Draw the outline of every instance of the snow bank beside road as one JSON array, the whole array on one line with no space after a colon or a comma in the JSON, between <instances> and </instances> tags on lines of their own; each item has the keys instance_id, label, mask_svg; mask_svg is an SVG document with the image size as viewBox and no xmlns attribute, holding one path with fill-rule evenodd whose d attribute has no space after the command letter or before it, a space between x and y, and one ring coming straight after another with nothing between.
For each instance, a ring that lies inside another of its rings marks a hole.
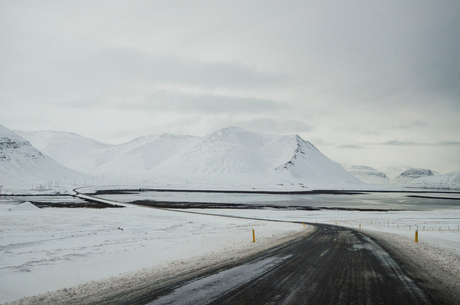
<instances>
[{"instance_id":1,"label":"snow bank beside road","mask_svg":"<svg viewBox=\"0 0 460 305\"><path fill-rule=\"evenodd\" d=\"M129 207L121 209L57 209L51 208L20 211L9 211L17 206L4 201L0 205L0 303L61 289L57 294L47 294L19 302L34 304L56 303L56 298L70 300L68 304L78 302L76 298L97 291L93 296L109 293L115 286L117 292L135 287L147 282L152 283L161 279L173 278L185 271L197 270L247 255L282 242L307 231L299 224L270 222L199 215L137 207ZM256 233L256 243L252 244L252 228Z\"/></svg>"}]
</instances>

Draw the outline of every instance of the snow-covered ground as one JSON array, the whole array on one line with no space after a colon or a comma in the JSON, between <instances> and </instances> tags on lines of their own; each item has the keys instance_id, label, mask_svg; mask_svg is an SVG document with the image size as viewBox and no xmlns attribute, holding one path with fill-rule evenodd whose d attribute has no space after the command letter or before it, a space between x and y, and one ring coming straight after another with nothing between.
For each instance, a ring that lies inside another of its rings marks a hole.
<instances>
[{"instance_id":1,"label":"snow-covered ground","mask_svg":"<svg viewBox=\"0 0 460 305\"><path fill-rule=\"evenodd\" d=\"M360 223L363 230L372 230L387 239L392 239L415 251L436 267L445 268L450 264L460 262L460 209L454 207L446 209L417 211L370 212L324 210L310 211L288 210L237 210L231 209L207 210L187 210L191 212L249 217L272 220L282 220L288 222L274 222L204 215L132 206L120 209L78 209L52 208L38 209L32 205L4 200L0 202L0 302L12 301L24 297L42 294L39 298L24 299L24 304L51 303L64 299L78 301L77 296L109 293L112 288L127 289L144 282L170 277L181 271L201 268L255 252L306 232L302 225L294 222L326 223L358 228ZM419 230L419 243L415 244L413 239L417 225ZM256 233L256 243L252 243L252 228ZM458 279L459 271L450 276Z\"/></svg>"},{"instance_id":2,"label":"snow-covered ground","mask_svg":"<svg viewBox=\"0 0 460 305\"><path fill-rule=\"evenodd\" d=\"M149 268L146 272L174 270L176 265L193 262L194 267L205 266L221 260L242 256L282 240L288 236L293 236L306 230L299 224L269 222L198 215L137 207L129 207L121 209L79 209L51 208L39 209L28 203L22 204L6 201L0 201L0 302L12 301L24 297L79 285L92 281L105 279L145 268ZM252 243L252 228L256 234L256 243Z\"/></svg>"}]
</instances>

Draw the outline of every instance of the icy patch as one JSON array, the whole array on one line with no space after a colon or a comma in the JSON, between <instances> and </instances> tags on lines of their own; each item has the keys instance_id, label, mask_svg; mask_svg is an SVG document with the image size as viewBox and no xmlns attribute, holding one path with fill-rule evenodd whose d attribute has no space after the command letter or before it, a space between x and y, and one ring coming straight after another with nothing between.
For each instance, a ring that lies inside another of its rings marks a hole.
<instances>
[{"instance_id":1,"label":"icy patch","mask_svg":"<svg viewBox=\"0 0 460 305\"><path fill-rule=\"evenodd\" d=\"M251 264L247 264L223 271L218 273L192 282L175 290L170 294L162 297L148 304L148 305L179 304L206 304L210 302L223 294L233 290L263 273L275 267L291 256L286 256L284 257L273 257L258 261Z\"/></svg>"}]
</instances>

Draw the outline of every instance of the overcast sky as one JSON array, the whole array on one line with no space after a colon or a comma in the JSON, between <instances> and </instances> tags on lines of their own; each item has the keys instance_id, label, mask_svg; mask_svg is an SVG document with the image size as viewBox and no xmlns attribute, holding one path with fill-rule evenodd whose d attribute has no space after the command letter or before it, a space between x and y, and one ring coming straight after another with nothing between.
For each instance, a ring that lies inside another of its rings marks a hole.
<instances>
[{"instance_id":1,"label":"overcast sky","mask_svg":"<svg viewBox=\"0 0 460 305\"><path fill-rule=\"evenodd\" d=\"M120 143L149 134L171 133L205 135L223 127L236 126L259 132L281 134L299 134L336 162L380 167L394 165L428 168L444 173L460 169L460 0L313 1L173 1L38 1L0 1L0 123L9 129L26 131L45 130L69 131L110 143Z\"/></svg>"}]
</instances>

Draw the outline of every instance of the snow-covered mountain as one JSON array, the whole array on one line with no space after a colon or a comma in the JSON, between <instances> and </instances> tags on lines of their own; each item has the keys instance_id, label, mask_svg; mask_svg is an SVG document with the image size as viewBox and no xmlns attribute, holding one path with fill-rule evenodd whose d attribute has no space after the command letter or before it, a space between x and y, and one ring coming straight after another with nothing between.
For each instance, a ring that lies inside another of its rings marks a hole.
<instances>
[{"instance_id":1,"label":"snow-covered mountain","mask_svg":"<svg viewBox=\"0 0 460 305\"><path fill-rule=\"evenodd\" d=\"M33 184L40 184L48 186L53 183L59 182L62 184L69 183L70 181L87 179L89 176L70 169L58 163L42 153L34 147L26 140L14 132L0 125L0 183L5 189L10 188L31 188Z\"/></svg>"},{"instance_id":2,"label":"snow-covered mountain","mask_svg":"<svg viewBox=\"0 0 460 305\"><path fill-rule=\"evenodd\" d=\"M407 170L413 168L410 166L389 166L385 167L377 168L377 170L385 174L389 179L393 179L397 177L402 173Z\"/></svg>"},{"instance_id":3,"label":"snow-covered mountain","mask_svg":"<svg viewBox=\"0 0 460 305\"><path fill-rule=\"evenodd\" d=\"M357 178L364 182L372 184L386 184L390 183L390 179L383 173L379 171L372 167L359 165L349 166L347 166L343 165L344 168L350 173Z\"/></svg>"},{"instance_id":4,"label":"snow-covered mountain","mask_svg":"<svg viewBox=\"0 0 460 305\"><path fill-rule=\"evenodd\" d=\"M402 173L397 177L393 180L394 183L403 184L409 183L415 180L423 177L427 177L434 176L434 174L431 170L427 169L414 168L410 168Z\"/></svg>"},{"instance_id":5,"label":"snow-covered mountain","mask_svg":"<svg viewBox=\"0 0 460 305\"><path fill-rule=\"evenodd\" d=\"M386 175L389 179L393 180L409 169L413 169L413 167L409 166L386 166L388 167L384 167L378 168L378 170ZM440 175L441 175L439 172L433 171L432 172L435 176ZM393 181L391 182L395 183L397 182Z\"/></svg>"},{"instance_id":6,"label":"snow-covered mountain","mask_svg":"<svg viewBox=\"0 0 460 305\"><path fill-rule=\"evenodd\" d=\"M106 151L115 145L104 143L69 132L49 131L37 131L33 132L15 131L18 134L31 143L35 147L43 153L50 157L54 160L68 167L78 171L88 171L88 168L84 167L93 160L98 155Z\"/></svg>"},{"instance_id":7,"label":"snow-covered mountain","mask_svg":"<svg viewBox=\"0 0 460 305\"><path fill-rule=\"evenodd\" d=\"M460 189L460 171L450 173L446 174L437 176L431 176L419 178L411 182L412 185L420 187L432 188L453 189Z\"/></svg>"},{"instance_id":8,"label":"snow-covered mountain","mask_svg":"<svg viewBox=\"0 0 460 305\"><path fill-rule=\"evenodd\" d=\"M298 136L285 136L273 135L251 132L241 128L228 127L196 140L174 157L169 159L150 170L159 175L167 175L171 173L181 173L181 176L190 177L214 177L224 175L228 177L252 177L261 180L269 178L301 182L311 184L362 183L318 151L311 143L305 141Z\"/></svg>"},{"instance_id":9,"label":"snow-covered mountain","mask_svg":"<svg viewBox=\"0 0 460 305\"><path fill-rule=\"evenodd\" d=\"M83 153L84 157L76 156L80 163L68 162L69 166L76 164L78 169L90 174L98 176L109 176L113 178L160 179L167 177L173 180L210 181L214 182L237 181L241 183L256 184L260 182L281 183L293 182L307 184L361 184L362 182L344 170L321 153L310 143L305 141L298 136L285 136L256 133L234 127L227 127L204 137L198 137L166 134L141 137L130 142L106 148L102 147L100 153ZM66 153L66 148L70 145L53 145L57 141L49 139L46 146L54 155L58 156ZM30 137L33 144L39 136L34 139ZM73 152L79 154L77 150Z\"/></svg>"},{"instance_id":10,"label":"snow-covered mountain","mask_svg":"<svg viewBox=\"0 0 460 305\"><path fill-rule=\"evenodd\" d=\"M153 168L165 161L172 158L189 145L195 141L198 137L189 136L166 134L154 135L141 137L127 143L115 146L98 155L88 167L88 171L98 175L124 176L130 174L144 176Z\"/></svg>"}]
</instances>

